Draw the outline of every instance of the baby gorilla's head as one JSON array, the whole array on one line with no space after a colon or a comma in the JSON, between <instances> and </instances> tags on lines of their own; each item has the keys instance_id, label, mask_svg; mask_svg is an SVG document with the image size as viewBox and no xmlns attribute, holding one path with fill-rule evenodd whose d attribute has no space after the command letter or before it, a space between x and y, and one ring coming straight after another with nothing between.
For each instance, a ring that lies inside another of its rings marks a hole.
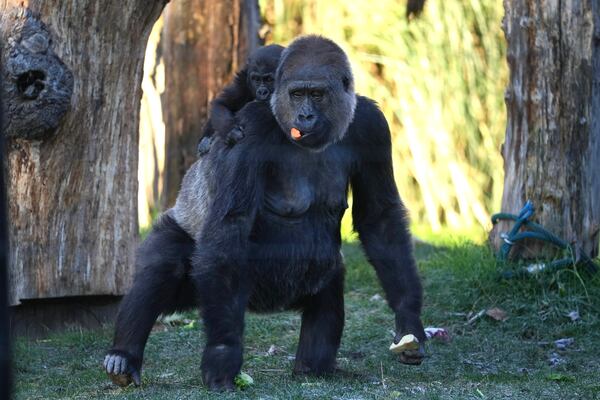
<instances>
[{"instance_id":1,"label":"baby gorilla's head","mask_svg":"<svg viewBox=\"0 0 600 400\"><path fill-rule=\"evenodd\" d=\"M275 72L277 68L281 54L285 48L278 45L268 45L260 48L254 51L250 56L247 63L247 83L248 87L253 94L255 99L261 101L268 101L274 89L274 82Z\"/></svg>"}]
</instances>

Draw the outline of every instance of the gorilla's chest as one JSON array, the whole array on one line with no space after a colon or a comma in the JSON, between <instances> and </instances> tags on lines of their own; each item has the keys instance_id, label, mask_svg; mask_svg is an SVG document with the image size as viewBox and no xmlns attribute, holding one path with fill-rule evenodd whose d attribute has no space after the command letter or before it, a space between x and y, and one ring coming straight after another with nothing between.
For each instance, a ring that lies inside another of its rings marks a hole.
<instances>
[{"instance_id":1,"label":"gorilla's chest","mask_svg":"<svg viewBox=\"0 0 600 400\"><path fill-rule=\"evenodd\" d=\"M250 257L255 285L250 301L252 309L265 311L291 307L298 299L321 290L342 266L340 252L340 222L347 205L346 197L349 178L349 169L345 161L344 153L333 148L323 153L285 154L285 161L274 163L266 175L264 199L253 228Z\"/></svg>"},{"instance_id":2,"label":"gorilla's chest","mask_svg":"<svg viewBox=\"0 0 600 400\"><path fill-rule=\"evenodd\" d=\"M344 210L347 206L346 200L349 175L349 169L342 149L331 146L331 148L322 153L308 153L304 150L297 150L284 154L276 163L272 163L267 169L264 198L261 213L286 219L290 222L294 220L300 220L312 213L337 213Z\"/></svg>"}]
</instances>

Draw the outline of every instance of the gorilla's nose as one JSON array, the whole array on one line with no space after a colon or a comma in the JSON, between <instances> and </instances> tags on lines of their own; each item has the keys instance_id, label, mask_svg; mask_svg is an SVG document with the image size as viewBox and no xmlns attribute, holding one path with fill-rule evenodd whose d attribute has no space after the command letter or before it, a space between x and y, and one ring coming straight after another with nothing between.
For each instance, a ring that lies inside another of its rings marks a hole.
<instances>
[{"instance_id":1,"label":"gorilla's nose","mask_svg":"<svg viewBox=\"0 0 600 400\"><path fill-rule=\"evenodd\" d=\"M300 131L304 132L308 132L312 130L315 126L317 120L315 115L310 113L300 113L298 116L297 127Z\"/></svg>"},{"instance_id":2,"label":"gorilla's nose","mask_svg":"<svg viewBox=\"0 0 600 400\"><path fill-rule=\"evenodd\" d=\"M263 87L259 87L256 92L256 99L262 101L266 100L269 96L269 91L268 89Z\"/></svg>"}]
</instances>

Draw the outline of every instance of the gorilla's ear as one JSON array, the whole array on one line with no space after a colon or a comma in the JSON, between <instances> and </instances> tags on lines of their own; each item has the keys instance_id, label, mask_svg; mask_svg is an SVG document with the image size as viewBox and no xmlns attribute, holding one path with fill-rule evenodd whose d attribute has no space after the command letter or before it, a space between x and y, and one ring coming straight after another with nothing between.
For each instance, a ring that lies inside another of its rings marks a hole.
<instances>
[{"instance_id":1,"label":"gorilla's ear","mask_svg":"<svg viewBox=\"0 0 600 400\"><path fill-rule=\"evenodd\" d=\"M349 78L347 76L343 76L345 77L342 77L342 83L345 91L347 91L349 90L350 82Z\"/></svg>"}]
</instances>

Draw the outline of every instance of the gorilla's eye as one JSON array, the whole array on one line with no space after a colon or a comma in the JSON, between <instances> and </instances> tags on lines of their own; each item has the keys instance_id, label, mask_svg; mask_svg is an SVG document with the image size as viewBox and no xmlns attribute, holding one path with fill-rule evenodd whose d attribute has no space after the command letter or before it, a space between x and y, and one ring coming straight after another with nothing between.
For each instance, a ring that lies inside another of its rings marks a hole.
<instances>
[{"instance_id":1,"label":"gorilla's eye","mask_svg":"<svg viewBox=\"0 0 600 400\"><path fill-rule=\"evenodd\" d=\"M272 76L267 76L266 78L265 76L265 81L268 83L274 82L272 81L274 80Z\"/></svg>"},{"instance_id":2,"label":"gorilla's eye","mask_svg":"<svg viewBox=\"0 0 600 400\"><path fill-rule=\"evenodd\" d=\"M323 91L313 90L310 94L313 100L319 101L320 100L323 98Z\"/></svg>"},{"instance_id":3,"label":"gorilla's eye","mask_svg":"<svg viewBox=\"0 0 600 400\"><path fill-rule=\"evenodd\" d=\"M303 92L300 90L294 90L290 92L290 95L295 98L301 98L303 96Z\"/></svg>"}]
</instances>

